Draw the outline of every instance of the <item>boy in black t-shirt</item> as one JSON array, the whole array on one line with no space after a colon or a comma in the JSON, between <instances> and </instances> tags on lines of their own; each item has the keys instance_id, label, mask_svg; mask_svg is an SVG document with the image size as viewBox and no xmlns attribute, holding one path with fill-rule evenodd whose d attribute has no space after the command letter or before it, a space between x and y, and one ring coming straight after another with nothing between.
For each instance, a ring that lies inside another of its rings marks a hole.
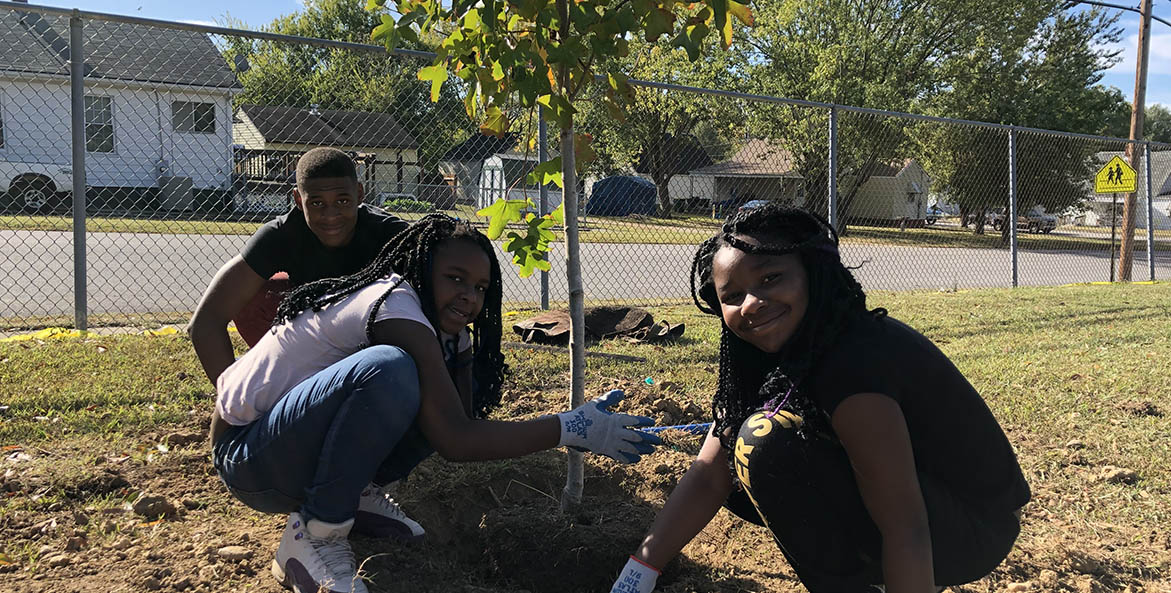
<instances>
[{"instance_id":1,"label":"boy in black t-shirt","mask_svg":"<svg viewBox=\"0 0 1171 593\"><path fill-rule=\"evenodd\" d=\"M865 292L840 260L836 233L826 221L805 211L772 204L735 214L697 252L692 269L693 298L701 311L721 318L720 364L712 428L700 452L616 581L611 593L651 593L660 569L709 522L722 505L743 518L768 528L803 585L812 593L873 593L881 584L891 591L935 593L939 587L970 582L990 573L1009 553L1020 531L1020 510L1031 494L1010 443L981 397L945 355L921 333L887 316L883 309L867 310Z\"/></svg>"},{"instance_id":2,"label":"boy in black t-shirt","mask_svg":"<svg viewBox=\"0 0 1171 593\"><path fill-rule=\"evenodd\" d=\"M344 151L323 147L310 150L299 159L296 170L295 209L265 224L247 242L242 252L222 266L204 293L188 327L188 333L205 372L214 385L219 375L235 360L227 330L228 321L235 321L241 335L249 345L254 344L271 325L281 297L286 290L323 278L346 276L360 270L373 260L388 240L407 226L405 222L376 208L363 204L364 188L358 181L356 167L352 159Z\"/></svg>"}]
</instances>

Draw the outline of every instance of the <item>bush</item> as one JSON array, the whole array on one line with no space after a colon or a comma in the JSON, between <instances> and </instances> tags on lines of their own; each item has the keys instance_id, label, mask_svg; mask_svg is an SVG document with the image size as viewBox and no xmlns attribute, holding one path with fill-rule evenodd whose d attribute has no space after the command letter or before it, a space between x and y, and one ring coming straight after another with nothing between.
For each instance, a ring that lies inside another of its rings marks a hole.
<instances>
[{"instance_id":1,"label":"bush","mask_svg":"<svg viewBox=\"0 0 1171 593\"><path fill-rule=\"evenodd\" d=\"M383 202L382 208L389 212L396 212L419 213L431 212L435 210L434 205L429 202L406 198L398 198L389 200Z\"/></svg>"}]
</instances>

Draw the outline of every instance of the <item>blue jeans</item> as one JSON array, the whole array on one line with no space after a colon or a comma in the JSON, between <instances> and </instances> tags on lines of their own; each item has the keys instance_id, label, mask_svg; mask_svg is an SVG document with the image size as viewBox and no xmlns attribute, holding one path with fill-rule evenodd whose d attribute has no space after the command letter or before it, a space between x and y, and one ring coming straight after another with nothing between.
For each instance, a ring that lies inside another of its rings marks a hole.
<instances>
[{"instance_id":1,"label":"blue jeans","mask_svg":"<svg viewBox=\"0 0 1171 593\"><path fill-rule=\"evenodd\" d=\"M405 476L433 451L415 422L421 404L415 363L404 351L396 347L381 345L366 348L328 367L297 385L264 415L248 425L230 427L215 443L213 457L216 470L233 495L250 507L262 512L285 513L299 510L308 517L337 524L355 516L361 491L371 482L382 485Z\"/></svg>"}]
</instances>

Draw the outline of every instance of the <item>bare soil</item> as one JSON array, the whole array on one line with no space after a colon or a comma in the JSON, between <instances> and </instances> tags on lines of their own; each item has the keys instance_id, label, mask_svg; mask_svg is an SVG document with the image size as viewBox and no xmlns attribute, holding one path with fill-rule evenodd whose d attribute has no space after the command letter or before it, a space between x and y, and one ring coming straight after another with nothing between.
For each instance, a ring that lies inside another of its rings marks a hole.
<instances>
[{"instance_id":1,"label":"bare soil","mask_svg":"<svg viewBox=\"0 0 1171 593\"><path fill-rule=\"evenodd\" d=\"M195 413L188 423L116 440L68 439L34 448L8 447L0 459L0 540L7 555L0 557L0 592L10 592L234 591L275 592L283 590L268 571L286 517L255 513L232 499L215 475L202 437L206 428ZM693 436L669 435L667 446L633 467L589 456L584 502L575 514L560 514L557 501L564 479L564 454L554 451L506 462L452 465L434 456L418 468L396 494L406 511L425 526L429 534L419 545L356 538L353 545L374 592L605 592L689 463L698 442ZM982 581L950 589L956 592L1027 591L1171 593L1171 524L1119 525L1091 518L1093 513L1062 516L1049 510L1079 497L1092 506L1092 485L1104 479L1101 468L1087 467L1081 489L1056 491L1034 478L1035 501L1025 510L1022 536L1007 562ZM722 511L665 571L658 590L670 593L732 591L803 591L767 532ZM663 392L637 394L622 410L670 416L677 423L700 419L698 409L663 404ZM540 394L513 396L508 405L517 416L548 408ZM1048 453L1010 426L1009 433L1024 460ZM1067 463L1077 466L1084 444L1070 443ZM1146 406L1132 405L1124 413L1152 413Z\"/></svg>"}]
</instances>

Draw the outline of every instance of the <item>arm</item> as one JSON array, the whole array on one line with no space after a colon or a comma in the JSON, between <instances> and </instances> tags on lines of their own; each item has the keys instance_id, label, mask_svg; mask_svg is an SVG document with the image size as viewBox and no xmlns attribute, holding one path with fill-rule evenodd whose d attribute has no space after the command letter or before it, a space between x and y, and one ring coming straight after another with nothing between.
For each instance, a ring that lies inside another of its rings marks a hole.
<instances>
[{"instance_id":1,"label":"arm","mask_svg":"<svg viewBox=\"0 0 1171 593\"><path fill-rule=\"evenodd\" d=\"M458 367L455 374L455 384L462 403L462 409L470 411L472 406L473 398L472 390L473 386L472 363L473 359L473 351L469 349L456 354L456 359Z\"/></svg>"},{"instance_id":2,"label":"arm","mask_svg":"<svg viewBox=\"0 0 1171 593\"><path fill-rule=\"evenodd\" d=\"M226 329L228 324L264 285L265 279L255 272L240 256L236 256L223 265L215 276L202 297L187 328L188 334L201 364L213 386L222 372L234 362L234 351ZM215 439L229 426L213 408L209 433L210 442L214 445Z\"/></svg>"},{"instance_id":3,"label":"arm","mask_svg":"<svg viewBox=\"0 0 1171 593\"><path fill-rule=\"evenodd\" d=\"M923 499L906 422L898 403L884 394L862 393L845 398L834 411L831 422L849 457L864 504L882 534L883 573L886 590L892 593L935 592L931 538L927 513Z\"/></svg>"},{"instance_id":4,"label":"arm","mask_svg":"<svg viewBox=\"0 0 1171 593\"><path fill-rule=\"evenodd\" d=\"M187 329L198 358L209 379L214 386L220 374L234 362L234 352L226 329L228 324L256 294L264 285L265 279L255 272L240 256L235 256L221 267L206 290L197 306Z\"/></svg>"},{"instance_id":5,"label":"arm","mask_svg":"<svg viewBox=\"0 0 1171 593\"><path fill-rule=\"evenodd\" d=\"M711 521L731 492L733 485L727 462L727 452L722 447L718 439L709 432L699 454L670 496L634 555L636 559L660 570L664 566Z\"/></svg>"},{"instance_id":6,"label":"arm","mask_svg":"<svg viewBox=\"0 0 1171 593\"><path fill-rule=\"evenodd\" d=\"M445 459L459 461L508 458L520 456L558 446L560 437L559 420L554 416L546 416L532 420L517 422L505 422L470 419L464 410L459 394L448 373L439 344L431 330L418 322L404 319L388 319L376 323L373 330L374 343L391 345L401 348L414 360L418 373L421 400L418 421L423 432L436 451Z\"/></svg>"}]
</instances>

